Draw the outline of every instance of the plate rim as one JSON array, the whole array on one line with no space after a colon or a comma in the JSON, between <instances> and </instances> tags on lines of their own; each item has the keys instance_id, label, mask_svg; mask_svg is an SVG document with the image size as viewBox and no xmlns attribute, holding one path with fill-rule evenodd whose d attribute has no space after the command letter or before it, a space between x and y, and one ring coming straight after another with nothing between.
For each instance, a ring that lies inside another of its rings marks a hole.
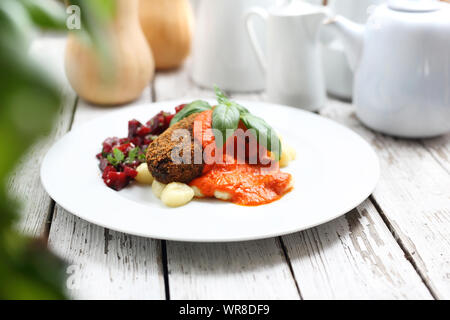
<instances>
[{"instance_id":1,"label":"plate rim","mask_svg":"<svg viewBox=\"0 0 450 320\"><path fill-rule=\"evenodd\" d=\"M118 227L114 227L90 218L89 215L80 214L77 210L69 210L64 203L66 201L59 201L55 198L53 193L46 183L44 176L44 168L52 152L63 139L71 135L76 135L78 131L82 131L84 127L88 127L90 123L95 122L102 118L113 117L123 113L131 112L135 109L157 105L169 104L173 106L191 99L190 98L182 99L173 99L148 103L141 103L113 111L107 114L97 116L81 124L72 130L68 131L62 136L57 139L47 151L40 166L40 181L46 192L59 206L69 213L74 215L79 218L104 228L119 232L142 237L162 240L203 243L218 243L250 241L270 238L287 235L306 230L332 221L342 216L357 207L367 199L373 193L377 186L381 174L381 170L379 158L372 146L366 140L353 130L346 126L332 119L310 112L290 106L271 103L263 101L254 101L242 99L236 99L239 103L264 105L267 107L280 107L287 108L322 121L330 123L351 134L362 142L372 154L375 161L374 183L372 188L362 198L356 205L349 205L344 209L336 210L336 214L330 216L323 220L298 227L294 227L288 230L281 232L277 231L258 235L252 235L245 237L226 238L222 237L212 238L190 238L171 236L164 236L150 232L144 233L129 230ZM215 101L210 98L201 98L207 101Z\"/></svg>"}]
</instances>

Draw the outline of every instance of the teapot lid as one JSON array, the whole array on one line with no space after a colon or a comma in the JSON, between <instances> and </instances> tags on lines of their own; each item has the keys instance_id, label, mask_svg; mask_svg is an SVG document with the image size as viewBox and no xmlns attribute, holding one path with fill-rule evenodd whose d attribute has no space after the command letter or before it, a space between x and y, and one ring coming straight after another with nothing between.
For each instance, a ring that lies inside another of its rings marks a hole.
<instances>
[{"instance_id":1,"label":"teapot lid","mask_svg":"<svg viewBox=\"0 0 450 320\"><path fill-rule=\"evenodd\" d=\"M398 11L415 12L429 12L438 10L441 8L439 3L434 0L390 0L388 5L390 9Z\"/></svg>"}]
</instances>

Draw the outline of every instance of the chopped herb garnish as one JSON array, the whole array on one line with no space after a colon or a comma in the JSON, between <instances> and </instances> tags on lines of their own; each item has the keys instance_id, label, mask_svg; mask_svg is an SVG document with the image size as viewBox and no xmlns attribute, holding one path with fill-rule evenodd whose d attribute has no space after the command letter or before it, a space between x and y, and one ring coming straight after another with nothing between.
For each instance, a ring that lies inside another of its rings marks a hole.
<instances>
[{"instance_id":1,"label":"chopped herb garnish","mask_svg":"<svg viewBox=\"0 0 450 320\"><path fill-rule=\"evenodd\" d=\"M140 151L140 149L139 147L135 147L128 152L128 156L126 160L127 163L130 163L134 162Z\"/></svg>"},{"instance_id":2,"label":"chopped herb garnish","mask_svg":"<svg viewBox=\"0 0 450 320\"><path fill-rule=\"evenodd\" d=\"M138 155L138 160L142 162L146 160L146 156L145 153L142 153Z\"/></svg>"},{"instance_id":3,"label":"chopped herb garnish","mask_svg":"<svg viewBox=\"0 0 450 320\"><path fill-rule=\"evenodd\" d=\"M108 153L107 159L111 165L116 166L122 162L125 158L125 156L123 152L117 148L114 148L113 151L113 155L109 154Z\"/></svg>"}]
</instances>

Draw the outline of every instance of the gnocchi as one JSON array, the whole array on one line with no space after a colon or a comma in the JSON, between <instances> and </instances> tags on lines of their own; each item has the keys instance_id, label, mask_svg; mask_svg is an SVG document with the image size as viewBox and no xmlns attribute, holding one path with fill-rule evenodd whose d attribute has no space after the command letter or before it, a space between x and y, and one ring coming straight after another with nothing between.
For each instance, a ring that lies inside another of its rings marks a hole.
<instances>
[{"instance_id":1,"label":"gnocchi","mask_svg":"<svg viewBox=\"0 0 450 320\"><path fill-rule=\"evenodd\" d=\"M289 163L291 161L295 160L296 156L296 152L295 149L286 143L284 141L280 136L281 145L282 149L282 153L279 162L279 164L281 168L286 167Z\"/></svg>"},{"instance_id":2,"label":"gnocchi","mask_svg":"<svg viewBox=\"0 0 450 320\"><path fill-rule=\"evenodd\" d=\"M136 168L137 174L137 175L135 178L136 181L143 184L152 184L153 180L154 180L153 177L148 169L147 163L142 163Z\"/></svg>"},{"instance_id":3,"label":"gnocchi","mask_svg":"<svg viewBox=\"0 0 450 320\"><path fill-rule=\"evenodd\" d=\"M153 194L158 198L161 198L161 195L166 186L166 184L161 183L155 179L154 178L152 185L152 190Z\"/></svg>"},{"instance_id":4,"label":"gnocchi","mask_svg":"<svg viewBox=\"0 0 450 320\"><path fill-rule=\"evenodd\" d=\"M226 201L231 199L231 195L228 193L223 191L215 190L214 193L215 198L222 200L224 200Z\"/></svg>"},{"instance_id":5,"label":"gnocchi","mask_svg":"<svg viewBox=\"0 0 450 320\"><path fill-rule=\"evenodd\" d=\"M193 199L194 195L194 190L186 184L177 182L172 182L167 185L162 191L161 195L161 199L164 204L170 207L177 207L182 206L188 203Z\"/></svg>"},{"instance_id":6,"label":"gnocchi","mask_svg":"<svg viewBox=\"0 0 450 320\"><path fill-rule=\"evenodd\" d=\"M194 186L190 187L192 188L194 192L194 196L200 198L204 197L203 193L202 193L198 187Z\"/></svg>"}]
</instances>

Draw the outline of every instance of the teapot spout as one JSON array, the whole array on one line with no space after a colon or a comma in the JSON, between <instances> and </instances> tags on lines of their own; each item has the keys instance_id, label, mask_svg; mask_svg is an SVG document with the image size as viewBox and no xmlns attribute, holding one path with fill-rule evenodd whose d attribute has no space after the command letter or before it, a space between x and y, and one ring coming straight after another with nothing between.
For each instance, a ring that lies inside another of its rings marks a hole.
<instances>
[{"instance_id":1,"label":"teapot spout","mask_svg":"<svg viewBox=\"0 0 450 320\"><path fill-rule=\"evenodd\" d=\"M352 70L355 71L359 63L363 46L364 32L365 28L362 24L355 23L341 16L336 16L331 18L324 22L325 27L335 33L343 42L345 49L347 59Z\"/></svg>"}]
</instances>

